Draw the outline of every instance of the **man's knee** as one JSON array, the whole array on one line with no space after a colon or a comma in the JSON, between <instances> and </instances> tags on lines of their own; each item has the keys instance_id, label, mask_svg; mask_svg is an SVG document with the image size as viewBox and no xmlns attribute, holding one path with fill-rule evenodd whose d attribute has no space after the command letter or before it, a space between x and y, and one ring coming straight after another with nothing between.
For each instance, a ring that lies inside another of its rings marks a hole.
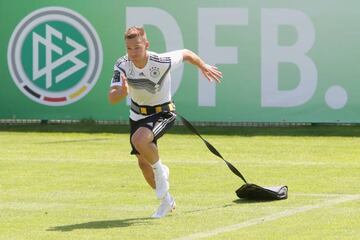
<instances>
[{"instance_id":1,"label":"man's knee","mask_svg":"<svg viewBox=\"0 0 360 240\"><path fill-rule=\"evenodd\" d=\"M148 144L153 141L153 134L151 130L141 127L143 128L140 128L132 135L131 140L132 143L137 149L141 149L143 146Z\"/></svg>"}]
</instances>

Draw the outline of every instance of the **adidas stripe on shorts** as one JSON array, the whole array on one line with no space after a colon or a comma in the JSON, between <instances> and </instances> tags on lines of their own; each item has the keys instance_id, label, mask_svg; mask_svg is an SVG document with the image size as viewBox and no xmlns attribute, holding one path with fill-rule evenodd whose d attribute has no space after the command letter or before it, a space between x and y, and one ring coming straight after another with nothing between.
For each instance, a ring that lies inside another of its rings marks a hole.
<instances>
[{"instance_id":1,"label":"adidas stripe on shorts","mask_svg":"<svg viewBox=\"0 0 360 240\"><path fill-rule=\"evenodd\" d=\"M174 112L163 112L155 114L154 114L147 117L138 121L134 121L130 119L130 141L132 148L131 154L139 154L135 147L132 143L131 140L132 136L140 127L144 127L147 128L152 131L154 135L154 140L152 141L156 144L157 144L157 140L161 137L174 125L176 117L176 113Z\"/></svg>"}]
</instances>

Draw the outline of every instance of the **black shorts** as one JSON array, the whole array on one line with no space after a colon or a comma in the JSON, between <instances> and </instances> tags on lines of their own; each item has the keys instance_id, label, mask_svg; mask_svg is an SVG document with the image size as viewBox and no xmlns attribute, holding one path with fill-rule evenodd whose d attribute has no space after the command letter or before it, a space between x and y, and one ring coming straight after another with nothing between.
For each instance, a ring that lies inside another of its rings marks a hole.
<instances>
[{"instance_id":1,"label":"black shorts","mask_svg":"<svg viewBox=\"0 0 360 240\"><path fill-rule=\"evenodd\" d=\"M134 121L130 119L130 141L132 148L131 154L139 154L135 147L132 143L131 141L132 135L136 132L138 128L143 127L150 129L153 132L154 136L153 142L157 145L157 140L161 137L174 125L176 117L176 113L174 112L162 112L160 113L154 114L138 121Z\"/></svg>"}]
</instances>

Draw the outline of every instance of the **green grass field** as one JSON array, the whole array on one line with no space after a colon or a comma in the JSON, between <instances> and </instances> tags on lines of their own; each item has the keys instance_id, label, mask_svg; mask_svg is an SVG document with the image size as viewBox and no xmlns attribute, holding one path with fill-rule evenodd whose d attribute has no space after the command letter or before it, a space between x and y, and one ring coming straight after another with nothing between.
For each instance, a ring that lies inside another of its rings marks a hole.
<instances>
[{"instance_id":1,"label":"green grass field","mask_svg":"<svg viewBox=\"0 0 360 240\"><path fill-rule=\"evenodd\" d=\"M199 138L182 127L177 127L159 141L162 161L169 166L171 171L171 192L176 198L177 210L164 219L155 220L148 218L158 206L154 191L147 186L137 166L135 158L130 156L127 128L119 126L45 125L2 126L0 128L0 240L25 240L140 239L287 239L360 239L360 127L348 126L336 127L328 126L281 128L198 128L205 138L217 148L225 158L234 164L250 182L265 186L289 185L289 198L283 201L255 202L238 199L234 192L242 184L241 180L230 172L224 163L209 152Z\"/></svg>"}]
</instances>

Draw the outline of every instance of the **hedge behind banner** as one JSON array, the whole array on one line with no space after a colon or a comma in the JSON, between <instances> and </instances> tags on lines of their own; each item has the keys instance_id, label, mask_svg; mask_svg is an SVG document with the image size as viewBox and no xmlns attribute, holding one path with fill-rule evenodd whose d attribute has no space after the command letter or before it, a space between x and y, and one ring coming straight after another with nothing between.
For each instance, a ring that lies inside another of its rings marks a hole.
<instances>
[{"instance_id":1,"label":"hedge behind banner","mask_svg":"<svg viewBox=\"0 0 360 240\"><path fill-rule=\"evenodd\" d=\"M149 1L108 0L104 2L95 0L81 1L58 0L16 1L0 0L0 119L18 119L79 120L83 119L106 120L128 120L129 111L126 101L112 106L107 98L114 62L125 53L123 34L128 26L143 25L147 32L151 50L157 52L186 48L198 53L207 63L215 65L223 72L222 84L208 83L193 65L186 64L172 74L173 95L178 111L193 121L236 122L360 122L360 25L359 2L354 0L344 2L323 0L315 1L298 1L272 0L266 1L227 1L223 3L217 0Z\"/></svg>"}]
</instances>

